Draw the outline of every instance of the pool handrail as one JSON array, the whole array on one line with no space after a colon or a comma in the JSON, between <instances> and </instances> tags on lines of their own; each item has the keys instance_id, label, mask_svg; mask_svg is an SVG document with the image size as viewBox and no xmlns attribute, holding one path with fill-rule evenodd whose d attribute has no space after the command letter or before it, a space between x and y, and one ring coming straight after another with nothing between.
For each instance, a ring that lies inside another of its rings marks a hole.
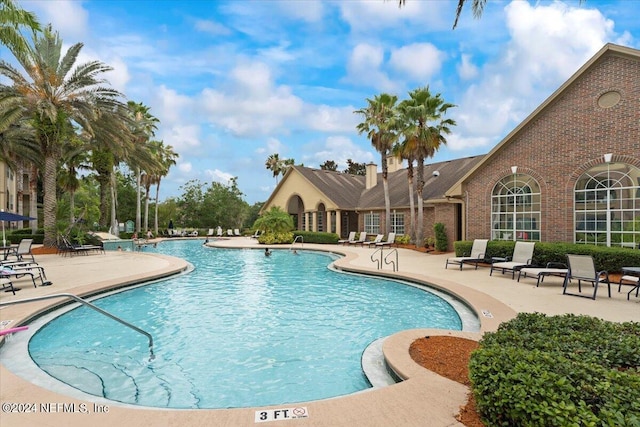
<instances>
[{"instance_id":1,"label":"pool handrail","mask_svg":"<svg viewBox=\"0 0 640 427\"><path fill-rule=\"evenodd\" d=\"M393 270L394 272L398 271L399 267L398 251L397 248L393 248L384 258L385 265L386 264L392 264L393 266ZM388 258L394 255L395 253L395 262L394 260L388 261Z\"/></svg>"},{"instance_id":2,"label":"pool handrail","mask_svg":"<svg viewBox=\"0 0 640 427\"><path fill-rule=\"evenodd\" d=\"M0 302L0 307L44 300L65 297L73 299L78 302L93 309L102 314L146 336L149 342L150 360L154 360L155 356L153 352L153 339L151 334L124 320L112 314L73 294L65 293L58 294L55 294L23 299L4 302Z\"/></svg>"}]
</instances>

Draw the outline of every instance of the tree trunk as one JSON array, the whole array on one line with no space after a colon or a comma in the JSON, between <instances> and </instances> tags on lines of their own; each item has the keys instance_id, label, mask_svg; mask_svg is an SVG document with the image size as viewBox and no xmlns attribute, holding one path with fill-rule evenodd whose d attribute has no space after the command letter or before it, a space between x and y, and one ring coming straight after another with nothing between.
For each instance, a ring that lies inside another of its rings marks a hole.
<instances>
[{"instance_id":1,"label":"tree trunk","mask_svg":"<svg viewBox=\"0 0 640 427\"><path fill-rule=\"evenodd\" d=\"M391 214L390 201L388 181L388 175L387 154L383 152L382 157L382 171L383 185L385 205L385 234L388 235L391 230Z\"/></svg>"},{"instance_id":2,"label":"tree trunk","mask_svg":"<svg viewBox=\"0 0 640 427\"><path fill-rule=\"evenodd\" d=\"M37 231L38 225L38 220L37 197L37 189L38 169L34 164L31 168L31 171L29 179L29 199L30 203L29 210L29 216L35 218L34 220L30 221L30 226L34 235Z\"/></svg>"},{"instance_id":3,"label":"tree trunk","mask_svg":"<svg viewBox=\"0 0 640 427\"><path fill-rule=\"evenodd\" d=\"M75 205L74 196L75 192L74 191L70 191L69 193L70 197L70 225L74 225L75 221Z\"/></svg>"},{"instance_id":4,"label":"tree trunk","mask_svg":"<svg viewBox=\"0 0 640 427\"><path fill-rule=\"evenodd\" d=\"M111 213L111 222L110 233L116 235L114 236L119 236L119 229L117 215L117 197L116 176L115 171L112 167L110 183Z\"/></svg>"},{"instance_id":5,"label":"tree trunk","mask_svg":"<svg viewBox=\"0 0 640 427\"><path fill-rule=\"evenodd\" d=\"M141 172L139 168L137 168L136 177L137 193L136 202L136 231L140 236L141 230Z\"/></svg>"},{"instance_id":6,"label":"tree trunk","mask_svg":"<svg viewBox=\"0 0 640 427\"><path fill-rule=\"evenodd\" d=\"M160 179L158 179L158 181L156 185L155 204L155 210L154 231L156 236L158 236L158 205L159 195Z\"/></svg>"},{"instance_id":7,"label":"tree trunk","mask_svg":"<svg viewBox=\"0 0 640 427\"><path fill-rule=\"evenodd\" d=\"M413 161L409 159L409 165L407 174L408 178L409 193L410 209L410 214L409 233L411 241L415 241L415 229L416 225L415 220L415 205L414 196L413 173Z\"/></svg>"},{"instance_id":8,"label":"tree trunk","mask_svg":"<svg viewBox=\"0 0 640 427\"><path fill-rule=\"evenodd\" d=\"M57 246L57 238L56 215L57 209L56 186L57 158L48 155L45 160L43 184L44 196L43 204L44 228L44 236L43 247L53 248Z\"/></svg>"},{"instance_id":9,"label":"tree trunk","mask_svg":"<svg viewBox=\"0 0 640 427\"><path fill-rule=\"evenodd\" d=\"M416 246L422 246L424 242L424 212L423 191L425 183L424 180L424 158L420 157L417 161L417 166L418 170L417 177L417 193L418 215L416 225Z\"/></svg>"}]
</instances>

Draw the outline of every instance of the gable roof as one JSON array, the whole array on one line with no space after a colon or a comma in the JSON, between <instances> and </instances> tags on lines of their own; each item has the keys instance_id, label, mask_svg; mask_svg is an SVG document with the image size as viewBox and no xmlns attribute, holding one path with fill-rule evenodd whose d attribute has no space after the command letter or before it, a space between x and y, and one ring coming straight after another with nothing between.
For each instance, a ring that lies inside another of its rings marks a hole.
<instances>
[{"instance_id":1,"label":"gable roof","mask_svg":"<svg viewBox=\"0 0 640 427\"><path fill-rule=\"evenodd\" d=\"M357 209L360 195L365 186L365 176L348 174L340 172L316 169L300 166L291 167L298 172L312 185L329 199L342 209ZM294 171L288 171L289 174Z\"/></svg>"},{"instance_id":2,"label":"gable roof","mask_svg":"<svg viewBox=\"0 0 640 427\"><path fill-rule=\"evenodd\" d=\"M486 155L482 161L478 163L460 178L446 193L446 197L458 197L462 196L462 184L495 155L501 151L506 146L518 135L521 130L527 127L539 114L560 97L573 84L581 77L597 62L606 55L622 55L636 59L640 59L640 50L633 49L628 47L608 43L580 68L563 84L554 92L527 117L504 138Z\"/></svg>"},{"instance_id":3,"label":"gable roof","mask_svg":"<svg viewBox=\"0 0 640 427\"><path fill-rule=\"evenodd\" d=\"M481 155L423 165L424 171L425 184L423 192L423 198L424 202L442 201L445 197L445 193L467 172L482 160L484 156ZM400 208L409 207L408 176L408 169L406 168L388 174L390 205L394 208ZM371 189L363 190L358 205L359 209L385 209L382 173L378 173L377 185ZM417 170L414 170L414 190L417 177ZM438 176L433 175L437 170Z\"/></svg>"}]
</instances>

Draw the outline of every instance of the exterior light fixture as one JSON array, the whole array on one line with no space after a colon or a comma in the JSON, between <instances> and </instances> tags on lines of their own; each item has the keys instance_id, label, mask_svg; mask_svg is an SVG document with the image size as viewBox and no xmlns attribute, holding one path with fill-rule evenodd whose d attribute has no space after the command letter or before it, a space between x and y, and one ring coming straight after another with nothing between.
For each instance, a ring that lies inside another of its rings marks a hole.
<instances>
[{"instance_id":1,"label":"exterior light fixture","mask_svg":"<svg viewBox=\"0 0 640 427\"><path fill-rule=\"evenodd\" d=\"M604 159L604 160L606 163L610 163L612 160L613 153L608 153L603 155Z\"/></svg>"}]
</instances>

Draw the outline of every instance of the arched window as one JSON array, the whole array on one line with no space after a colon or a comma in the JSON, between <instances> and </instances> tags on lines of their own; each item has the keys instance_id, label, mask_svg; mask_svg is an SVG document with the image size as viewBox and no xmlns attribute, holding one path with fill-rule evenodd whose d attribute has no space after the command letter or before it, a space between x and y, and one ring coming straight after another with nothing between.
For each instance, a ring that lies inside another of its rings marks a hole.
<instances>
[{"instance_id":1,"label":"arched window","mask_svg":"<svg viewBox=\"0 0 640 427\"><path fill-rule=\"evenodd\" d=\"M585 172L576 182L574 193L574 208L575 242L588 244L629 247L637 248L640 243L640 169L624 163L606 163L594 167Z\"/></svg>"},{"instance_id":2,"label":"arched window","mask_svg":"<svg viewBox=\"0 0 640 427\"><path fill-rule=\"evenodd\" d=\"M517 173L501 179L495 186L492 193L492 240L521 240L540 241L540 186L534 178L525 174Z\"/></svg>"}]
</instances>

